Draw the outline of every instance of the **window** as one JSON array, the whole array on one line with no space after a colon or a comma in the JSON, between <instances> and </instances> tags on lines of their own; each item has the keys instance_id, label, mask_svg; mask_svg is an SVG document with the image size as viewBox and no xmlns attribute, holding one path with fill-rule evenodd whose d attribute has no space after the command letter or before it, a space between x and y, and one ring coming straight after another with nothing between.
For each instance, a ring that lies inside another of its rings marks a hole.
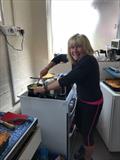
<instances>
[{"instance_id":1,"label":"window","mask_svg":"<svg viewBox=\"0 0 120 160\"><path fill-rule=\"evenodd\" d=\"M67 43L69 38L73 35L77 33L85 34L89 39L94 49L105 49L106 45L113 39L116 37L116 32L117 32L114 26L118 21L118 10L119 12L118 5L119 7L118 2L119 0L114 1L110 1L100 0L102 1L94 0L51 0L51 7L52 23L53 43L53 53L67 53ZM112 11L114 10L115 12Z\"/></svg>"}]
</instances>

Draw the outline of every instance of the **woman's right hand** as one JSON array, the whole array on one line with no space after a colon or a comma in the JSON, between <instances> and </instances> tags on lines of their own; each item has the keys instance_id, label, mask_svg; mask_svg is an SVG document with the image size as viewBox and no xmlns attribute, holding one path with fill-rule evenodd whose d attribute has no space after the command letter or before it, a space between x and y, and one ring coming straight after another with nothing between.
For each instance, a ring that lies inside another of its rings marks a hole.
<instances>
[{"instance_id":1,"label":"woman's right hand","mask_svg":"<svg viewBox=\"0 0 120 160\"><path fill-rule=\"evenodd\" d=\"M47 74L49 70L49 69L45 67L45 68L40 71L40 78L41 78Z\"/></svg>"},{"instance_id":2,"label":"woman's right hand","mask_svg":"<svg viewBox=\"0 0 120 160\"><path fill-rule=\"evenodd\" d=\"M33 90L34 94L41 93L45 93L45 91L44 87L39 87L41 86L34 88Z\"/></svg>"}]
</instances>

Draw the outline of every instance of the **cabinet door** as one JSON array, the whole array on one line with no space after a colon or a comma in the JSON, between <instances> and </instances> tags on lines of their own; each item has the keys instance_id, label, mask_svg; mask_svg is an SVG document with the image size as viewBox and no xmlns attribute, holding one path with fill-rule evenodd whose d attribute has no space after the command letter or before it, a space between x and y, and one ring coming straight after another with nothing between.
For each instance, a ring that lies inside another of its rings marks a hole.
<instances>
[{"instance_id":1,"label":"cabinet door","mask_svg":"<svg viewBox=\"0 0 120 160\"><path fill-rule=\"evenodd\" d=\"M111 122L111 118L112 112L114 105L114 99L115 97L103 86L105 85L101 85L101 89L103 94L104 100L103 106L99 119L97 127L98 131L99 132L101 136L108 148L109 148L110 140L110 136Z\"/></svg>"},{"instance_id":2,"label":"cabinet door","mask_svg":"<svg viewBox=\"0 0 120 160\"><path fill-rule=\"evenodd\" d=\"M112 108L111 122L110 131L110 146L109 150L112 152L120 152L120 96L116 96L114 102L114 106Z\"/></svg>"}]
</instances>

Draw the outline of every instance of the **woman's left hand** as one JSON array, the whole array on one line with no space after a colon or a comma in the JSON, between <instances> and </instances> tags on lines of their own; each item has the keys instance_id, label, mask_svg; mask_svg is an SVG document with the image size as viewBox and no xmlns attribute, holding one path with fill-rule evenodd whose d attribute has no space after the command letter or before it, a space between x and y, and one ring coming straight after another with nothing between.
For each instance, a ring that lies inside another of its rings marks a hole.
<instances>
[{"instance_id":1,"label":"woman's left hand","mask_svg":"<svg viewBox=\"0 0 120 160\"><path fill-rule=\"evenodd\" d=\"M38 87L36 88L35 88L33 92L35 93L33 94L41 93L45 93L45 89L42 87Z\"/></svg>"}]
</instances>

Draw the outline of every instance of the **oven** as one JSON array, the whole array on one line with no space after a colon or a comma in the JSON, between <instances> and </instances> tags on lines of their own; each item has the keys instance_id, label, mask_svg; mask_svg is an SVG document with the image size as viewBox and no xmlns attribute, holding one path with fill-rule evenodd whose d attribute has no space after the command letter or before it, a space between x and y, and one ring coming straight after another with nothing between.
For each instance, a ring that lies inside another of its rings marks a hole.
<instances>
[{"instance_id":1,"label":"oven","mask_svg":"<svg viewBox=\"0 0 120 160\"><path fill-rule=\"evenodd\" d=\"M43 146L47 147L50 152L52 152L65 155L66 158L69 159L70 153L70 139L73 134L73 133L75 129L75 125L71 131L71 126L73 125L75 110L77 100L76 95L76 85L72 85L74 86L72 87L68 94L63 97L58 96L54 97L43 97L39 96L37 97L29 96L27 92L20 96L21 108L22 113L27 114L34 116L38 118L38 125L39 125L41 129L41 133L42 141Z\"/></svg>"}]
</instances>

